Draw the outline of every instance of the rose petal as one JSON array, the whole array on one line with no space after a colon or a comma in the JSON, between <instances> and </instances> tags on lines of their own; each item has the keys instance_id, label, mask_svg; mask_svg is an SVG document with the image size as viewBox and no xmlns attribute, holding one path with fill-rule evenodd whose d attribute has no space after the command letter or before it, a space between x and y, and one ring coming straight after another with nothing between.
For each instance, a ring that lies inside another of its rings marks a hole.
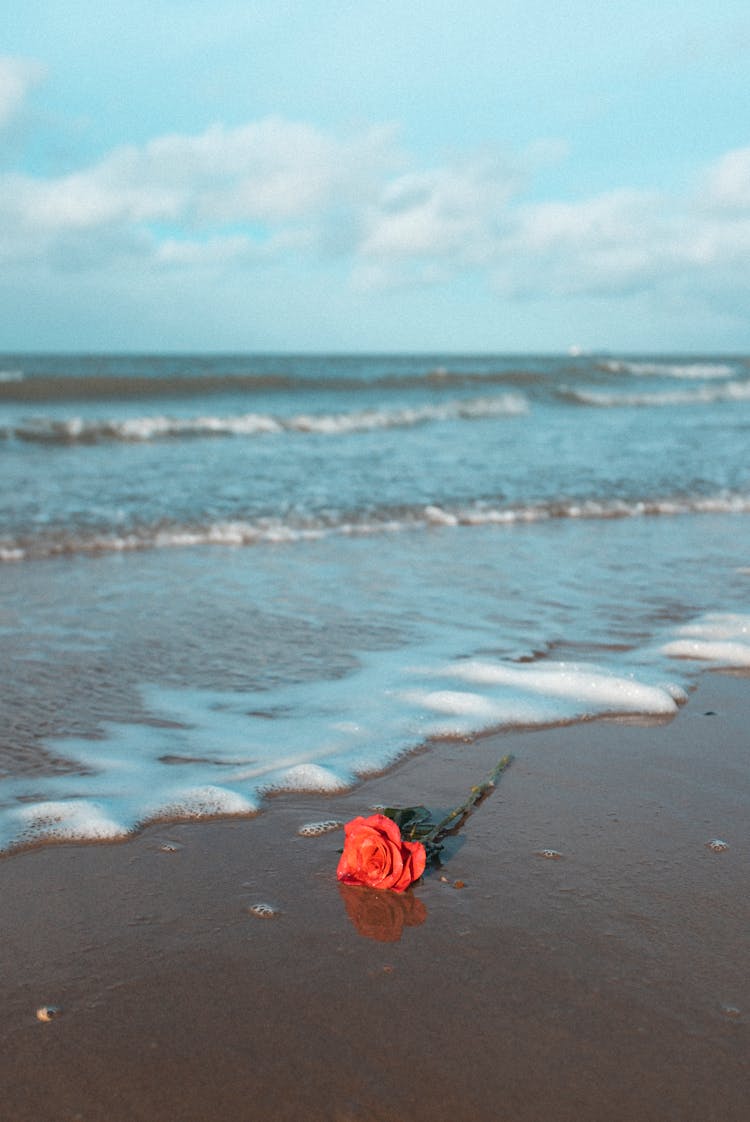
<instances>
[{"instance_id":1,"label":"rose petal","mask_svg":"<svg viewBox=\"0 0 750 1122\"><path fill-rule=\"evenodd\" d=\"M409 851L410 857L410 865L412 872L412 879L416 880L420 878L424 872L426 865L426 850L424 845L420 842L405 842L404 847Z\"/></svg>"},{"instance_id":2,"label":"rose petal","mask_svg":"<svg viewBox=\"0 0 750 1122\"><path fill-rule=\"evenodd\" d=\"M369 824L367 820L361 818L353 820L346 834L345 846L337 871L338 878L347 882L377 886L393 877L394 853L397 861L397 876L401 875L403 863L399 850L376 828Z\"/></svg>"},{"instance_id":3,"label":"rose petal","mask_svg":"<svg viewBox=\"0 0 750 1122\"><path fill-rule=\"evenodd\" d=\"M426 853L423 845L418 842L406 842L402 840L400 830L394 821L381 813L364 818L360 816L345 825L345 846L336 871L338 879L349 884L360 884L379 889L393 889L398 892L402 892L423 874L426 862Z\"/></svg>"},{"instance_id":4,"label":"rose petal","mask_svg":"<svg viewBox=\"0 0 750 1122\"><path fill-rule=\"evenodd\" d=\"M401 877L393 885L394 890L401 892L407 888L422 875L426 862L426 854L424 846L418 842L402 842L403 871Z\"/></svg>"},{"instance_id":5,"label":"rose petal","mask_svg":"<svg viewBox=\"0 0 750 1122\"><path fill-rule=\"evenodd\" d=\"M369 821L360 815L347 823L344 828L345 832L345 837L348 837L352 833L363 826L367 826Z\"/></svg>"},{"instance_id":6,"label":"rose petal","mask_svg":"<svg viewBox=\"0 0 750 1122\"><path fill-rule=\"evenodd\" d=\"M401 831L395 822L390 818L382 814L378 813L363 820L366 824L384 834L396 845L400 848L402 844Z\"/></svg>"},{"instance_id":7,"label":"rose petal","mask_svg":"<svg viewBox=\"0 0 750 1122\"><path fill-rule=\"evenodd\" d=\"M390 888L402 877L403 869L403 860L400 846L384 838L382 845L387 855L379 872L376 874L374 868L369 874L368 883L375 887L384 889Z\"/></svg>"}]
</instances>

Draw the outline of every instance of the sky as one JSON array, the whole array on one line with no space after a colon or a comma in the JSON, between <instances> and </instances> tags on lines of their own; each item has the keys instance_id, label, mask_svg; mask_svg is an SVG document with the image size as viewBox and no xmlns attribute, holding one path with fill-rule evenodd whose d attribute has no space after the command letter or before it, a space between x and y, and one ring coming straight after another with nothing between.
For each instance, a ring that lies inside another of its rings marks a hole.
<instances>
[{"instance_id":1,"label":"sky","mask_svg":"<svg viewBox=\"0 0 750 1122\"><path fill-rule=\"evenodd\" d=\"M10 0L0 22L0 351L283 351L562 352L573 346L599 351L697 353L750 351L750 13L746 0L627 0L607 6L599 0L295 0L96 0Z\"/></svg>"}]
</instances>

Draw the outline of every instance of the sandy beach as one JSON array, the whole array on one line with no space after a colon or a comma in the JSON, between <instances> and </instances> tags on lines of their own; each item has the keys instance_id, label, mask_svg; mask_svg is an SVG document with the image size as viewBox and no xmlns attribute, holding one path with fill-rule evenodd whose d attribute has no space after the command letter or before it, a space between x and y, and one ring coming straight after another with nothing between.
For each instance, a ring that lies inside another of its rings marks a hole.
<instances>
[{"instance_id":1,"label":"sandy beach","mask_svg":"<svg viewBox=\"0 0 750 1122\"><path fill-rule=\"evenodd\" d=\"M0 860L2 907L2 1117L10 1122L185 1122L217 1118L380 1122L431 1118L653 1122L744 1122L748 1113L750 1020L747 757L748 677L708 674L673 721L652 725L616 719L483 738L473 743L441 742L340 797L280 795L255 819L152 826L126 844L46 847ZM515 755L513 766L447 849L443 867L403 896L339 887L334 875L342 833L300 837L303 824L331 818L345 820L377 804L419 802L446 809L464 798L467 774L481 778L506 751ZM49 1024L38 1021L36 1010L48 1004L62 1010ZM269 917L250 910L259 902L275 909ZM706 846L714 838L729 844L722 852Z\"/></svg>"},{"instance_id":2,"label":"sandy beach","mask_svg":"<svg viewBox=\"0 0 750 1122\"><path fill-rule=\"evenodd\" d=\"M0 1122L750 1122L750 139L743 119L750 23L741 6L566 4L231 3L59 4L14 5L0 52L0 868ZM471 806L433 866L409 834ZM399 806L428 812L353 827L348 823Z\"/></svg>"}]
</instances>

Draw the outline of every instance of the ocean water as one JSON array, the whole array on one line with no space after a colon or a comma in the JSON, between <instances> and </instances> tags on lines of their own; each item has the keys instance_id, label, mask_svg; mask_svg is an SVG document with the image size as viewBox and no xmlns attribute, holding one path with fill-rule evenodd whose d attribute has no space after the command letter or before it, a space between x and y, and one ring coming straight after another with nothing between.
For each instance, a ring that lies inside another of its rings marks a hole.
<instances>
[{"instance_id":1,"label":"ocean water","mask_svg":"<svg viewBox=\"0 0 750 1122\"><path fill-rule=\"evenodd\" d=\"M676 713L699 674L715 668L750 669L750 358L718 356L60 356L0 355L0 638L4 686L0 698L0 849L59 839L120 837L155 819L256 812L273 789L341 789L434 737L456 737L466 744L467 780L473 781L471 738L489 730L582 719L605 713L668 717Z\"/></svg>"}]
</instances>

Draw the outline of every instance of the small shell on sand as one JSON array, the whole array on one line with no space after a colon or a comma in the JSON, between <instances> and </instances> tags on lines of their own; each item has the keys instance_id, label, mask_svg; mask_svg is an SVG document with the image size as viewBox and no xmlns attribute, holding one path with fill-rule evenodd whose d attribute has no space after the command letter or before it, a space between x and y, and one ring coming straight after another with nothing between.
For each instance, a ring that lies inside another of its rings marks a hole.
<instances>
[{"instance_id":1,"label":"small shell on sand","mask_svg":"<svg viewBox=\"0 0 750 1122\"><path fill-rule=\"evenodd\" d=\"M537 850L535 855L550 860L560 860L564 856L559 852L550 848L541 848L543 849Z\"/></svg>"},{"instance_id":2,"label":"small shell on sand","mask_svg":"<svg viewBox=\"0 0 750 1122\"><path fill-rule=\"evenodd\" d=\"M723 852L729 849L729 844L725 841L717 837L706 842L706 847L713 852L720 853L718 852Z\"/></svg>"},{"instance_id":3,"label":"small shell on sand","mask_svg":"<svg viewBox=\"0 0 750 1122\"><path fill-rule=\"evenodd\" d=\"M260 902L249 906L247 910L249 913L259 918L267 919L274 918L278 915L278 910L269 904Z\"/></svg>"},{"instance_id":4,"label":"small shell on sand","mask_svg":"<svg viewBox=\"0 0 750 1122\"><path fill-rule=\"evenodd\" d=\"M300 827L298 831L298 836L309 837L316 837L341 828L344 826L342 821L330 819L318 822L308 823Z\"/></svg>"},{"instance_id":5,"label":"small shell on sand","mask_svg":"<svg viewBox=\"0 0 750 1122\"><path fill-rule=\"evenodd\" d=\"M62 1012L61 1007L51 1005L40 1006L36 1011L36 1017L41 1022L48 1022L60 1016Z\"/></svg>"}]
</instances>

